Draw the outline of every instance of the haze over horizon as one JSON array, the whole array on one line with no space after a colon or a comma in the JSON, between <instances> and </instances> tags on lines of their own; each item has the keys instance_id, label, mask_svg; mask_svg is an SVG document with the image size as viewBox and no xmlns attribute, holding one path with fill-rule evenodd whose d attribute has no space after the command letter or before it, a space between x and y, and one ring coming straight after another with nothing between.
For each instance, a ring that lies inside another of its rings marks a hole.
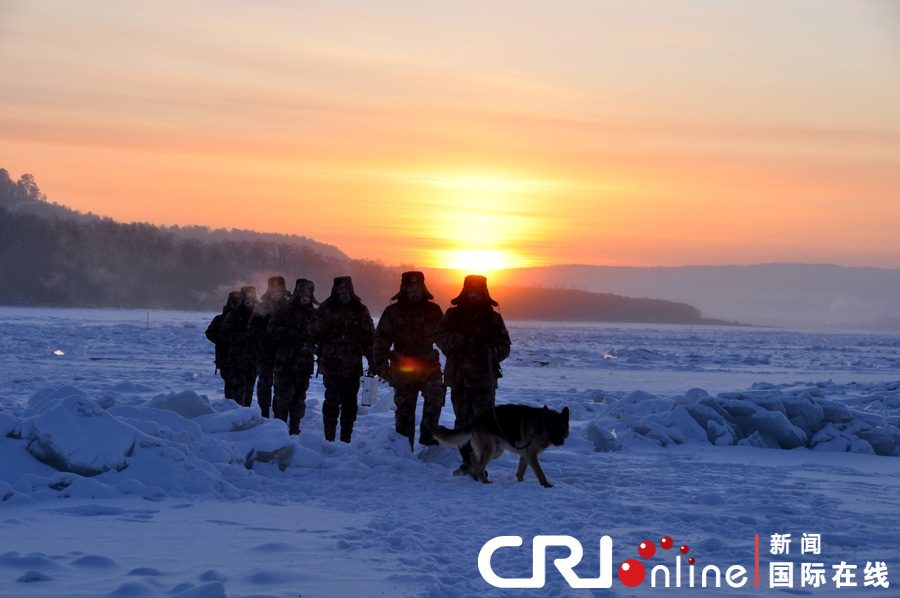
<instances>
[{"instance_id":1,"label":"haze over horizon","mask_svg":"<svg viewBox=\"0 0 900 598\"><path fill-rule=\"evenodd\" d=\"M248 5L234 0L126 5L106 0L71 3L52 0L0 4L0 57L6 76L0 92L0 164L15 176L31 172L51 201L121 221L234 228L301 235L336 246L354 258L379 259L387 264L475 270L557 264L656 266L815 263L900 268L900 111L900 9L886 2L656 2L478 3L465 1L443 6L401 1Z\"/></svg>"},{"instance_id":2,"label":"haze over horizon","mask_svg":"<svg viewBox=\"0 0 900 598\"><path fill-rule=\"evenodd\" d=\"M281 237L266 233L193 227L156 229L153 225L120 223L95 216L80 215L63 206L48 204L33 177L23 176L16 182L0 167L0 269L10 276L1 300L16 305L27 303L70 305L94 304L166 306L170 308L213 308L224 293L244 285L263 283L270 275L301 275L327 286L332 277L352 272L364 296L385 301L396 293L389 266L378 260L347 262L348 256L335 246L304 237ZM870 330L900 330L900 268L851 267L819 264L769 264L753 265L655 267L627 266L561 265L476 271L489 275L490 284L508 315L523 319L623 322L628 321L706 324L729 323L786 327ZM458 294L461 278L474 270L415 268L424 270L437 303L446 305ZM174 286L160 287L161 279Z\"/></svg>"}]
</instances>

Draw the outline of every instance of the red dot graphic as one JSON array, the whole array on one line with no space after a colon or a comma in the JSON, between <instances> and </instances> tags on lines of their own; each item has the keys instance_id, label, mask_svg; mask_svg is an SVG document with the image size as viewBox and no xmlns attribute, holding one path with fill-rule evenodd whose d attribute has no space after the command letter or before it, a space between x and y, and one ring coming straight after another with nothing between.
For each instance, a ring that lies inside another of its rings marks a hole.
<instances>
[{"instance_id":1,"label":"red dot graphic","mask_svg":"<svg viewBox=\"0 0 900 598\"><path fill-rule=\"evenodd\" d=\"M690 557L688 560L689 564L693 565L696 562L694 557Z\"/></svg>"},{"instance_id":2,"label":"red dot graphic","mask_svg":"<svg viewBox=\"0 0 900 598\"><path fill-rule=\"evenodd\" d=\"M687 554L689 551L689 547L686 545L682 545L680 548L680 552L683 554Z\"/></svg>"},{"instance_id":3,"label":"red dot graphic","mask_svg":"<svg viewBox=\"0 0 900 598\"><path fill-rule=\"evenodd\" d=\"M660 544L663 549L667 550L673 547L673 541L671 537L666 536L661 539Z\"/></svg>"},{"instance_id":4,"label":"red dot graphic","mask_svg":"<svg viewBox=\"0 0 900 598\"><path fill-rule=\"evenodd\" d=\"M654 543L649 541L643 541L639 546L639 555L643 558L648 559L653 557L655 553L656 549Z\"/></svg>"},{"instance_id":5,"label":"red dot graphic","mask_svg":"<svg viewBox=\"0 0 900 598\"><path fill-rule=\"evenodd\" d=\"M629 559L622 563L619 569L618 574L621 583L629 587L636 587L642 583L646 574L644 566L638 561L634 559Z\"/></svg>"}]
</instances>

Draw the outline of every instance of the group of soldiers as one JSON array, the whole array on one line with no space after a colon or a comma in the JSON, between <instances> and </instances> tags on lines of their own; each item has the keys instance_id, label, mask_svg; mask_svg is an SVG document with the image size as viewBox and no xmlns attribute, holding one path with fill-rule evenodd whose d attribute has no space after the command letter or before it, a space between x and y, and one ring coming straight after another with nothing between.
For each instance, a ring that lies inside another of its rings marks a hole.
<instances>
[{"instance_id":1,"label":"group of soldiers","mask_svg":"<svg viewBox=\"0 0 900 598\"><path fill-rule=\"evenodd\" d=\"M334 442L340 422L340 440L349 444L358 410L357 395L363 374L378 375L394 388L395 428L414 447L416 429L415 414L419 393L424 399L418 442L424 445L438 444L431 432L437 425L449 386L457 429L471 425L480 413L493 408L501 362L509 356L511 338L481 275L466 276L462 290L445 313L428 290L422 272L412 271L401 274L400 292L393 296L375 326L369 311L356 294L350 276L335 277L330 296L320 304L314 296L315 284L307 279L297 279L293 292L288 293L283 276L270 277L265 294L258 300L254 286L230 293L222 314L215 316L206 333L215 346L217 366L225 383L225 396L246 407L251 406L254 384L262 417L274 416L288 423L289 434L298 434L305 411L306 393L317 362L326 391L322 409L325 438ZM471 450L468 445L460 449L463 463L458 473L469 473ZM438 348L446 358L443 372ZM368 365L364 373L363 357Z\"/></svg>"}]
</instances>

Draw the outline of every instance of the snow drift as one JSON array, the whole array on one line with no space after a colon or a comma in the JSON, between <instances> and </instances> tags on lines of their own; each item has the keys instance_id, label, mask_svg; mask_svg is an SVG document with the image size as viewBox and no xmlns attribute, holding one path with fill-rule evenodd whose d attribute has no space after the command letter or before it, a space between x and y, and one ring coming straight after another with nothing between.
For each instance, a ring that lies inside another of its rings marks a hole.
<instances>
[{"instance_id":1,"label":"snow drift","mask_svg":"<svg viewBox=\"0 0 900 598\"><path fill-rule=\"evenodd\" d=\"M822 533L826 564L885 562L893 577L900 568L896 550L900 382L900 338L893 335L827 334L772 330L509 323L514 349L505 365L497 402L571 408L571 434L563 447L551 447L540 459L555 488L543 489L529 473L521 484L515 480L515 459L507 454L491 464L491 486L452 476L460 456L448 447L410 448L394 431L391 390L381 385L376 406L361 409L351 445L325 442L321 427L322 382L314 377L300 437L288 436L286 426L224 399L212 365L212 347L201 334L212 314L160 313L132 312L1 308L0 339L0 594L43 598L165 595L194 597L383 595L443 598L510 595L487 585L477 571L477 553L488 539L501 535L568 534L590 547L605 533L615 538L616 562L636 556L639 543L666 535L689 544L699 563L752 563L753 535ZM496 571L508 576L526 576L532 567L530 551L508 551ZM541 595L574 595L561 576L549 577ZM616 583L609 596L647 596ZM831 585L814 593L827 598L848 593ZM453 425L449 401L440 423ZM734 597L773 595L751 589ZM581 576L592 575L588 557Z\"/></svg>"}]
</instances>

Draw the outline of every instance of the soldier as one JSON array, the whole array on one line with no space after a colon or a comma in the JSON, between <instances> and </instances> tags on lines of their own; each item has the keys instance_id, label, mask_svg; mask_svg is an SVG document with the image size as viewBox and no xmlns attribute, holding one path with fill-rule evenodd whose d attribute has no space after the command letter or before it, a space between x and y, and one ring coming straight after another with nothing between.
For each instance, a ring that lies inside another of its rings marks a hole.
<instances>
[{"instance_id":1,"label":"soldier","mask_svg":"<svg viewBox=\"0 0 900 598\"><path fill-rule=\"evenodd\" d=\"M415 416L418 393L423 393L423 407L419 441L423 445L437 445L431 431L437 426L445 397L438 351L434 347L434 335L443 315L441 308L433 301L433 295L427 290L422 272L411 271L402 273L400 291L391 299L392 303L384 310L375 331L374 350L375 370L394 387L395 417L395 429L397 433L408 438L411 448L414 447L416 422Z\"/></svg>"},{"instance_id":2,"label":"soldier","mask_svg":"<svg viewBox=\"0 0 900 598\"><path fill-rule=\"evenodd\" d=\"M361 358L365 357L370 369L373 365L374 324L368 309L354 292L351 276L335 277L330 297L323 301L310 325L310 332L318 345L319 361L325 387L325 397L322 409L325 439L334 442L339 417L341 426L340 440L349 444L358 410L357 395L363 370Z\"/></svg>"},{"instance_id":3,"label":"soldier","mask_svg":"<svg viewBox=\"0 0 900 598\"><path fill-rule=\"evenodd\" d=\"M257 400L263 417L269 418L272 400L272 389L274 381L274 356L272 340L267 332L268 324L274 312L286 302L287 296L285 280L282 276L273 276L268 279L267 290L263 295L259 304L255 307L248 324L248 330L257 342Z\"/></svg>"},{"instance_id":4,"label":"soldier","mask_svg":"<svg viewBox=\"0 0 900 598\"><path fill-rule=\"evenodd\" d=\"M314 296L315 285L312 281L305 279L297 279L291 298L271 316L267 330L274 346L274 416L288 423L290 434L300 434L300 422L304 417L306 409L306 394L313 371L315 358L315 345L309 333L309 324L316 311L315 307L318 303Z\"/></svg>"},{"instance_id":5,"label":"soldier","mask_svg":"<svg viewBox=\"0 0 900 598\"><path fill-rule=\"evenodd\" d=\"M256 289L252 286L246 286L241 289L240 303L225 316L222 326L222 335L230 345L228 361L234 396L233 399L241 406L248 407L252 404L253 389L256 378L256 359L258 350L256 341L248 330L248 324L254 308L257 303Z\"/></svg>"},{"instance_id":6,"label":"soldier","mask_svg":"<svg viewBox=\"0 0 900 598\"><path fill-rule=\"evenodd\" d=\"M451 388L451 400L455 415L455 429L470 427L481 413L494 408L495 392L498 386L497 381L502 375L499 363L509 356L511 341L501 315L492 308L499 304L490 297L484 276L470 275L465 278L462 293L450 302L454 306L447 309L437 329L434 340L447 358L444 375L445 384ZM467 444L459 449L463 462L456 475L471 475L471 446Z\"/></svg>"},{"instance_id":7,"label":"soldier","mask_svg":"<svg viewBox=\"0 0 900 598\"><path fill-rule=\"evenodd\" d=\"M224 396L229 399L233 399L233 392L228 364L229 345L222 334L222 325L226 315L239 303L241 294L240 291L231 291L228 296L227 301L223 309L222 313L215 316L206 331L206 337L215 345L215 364L218 371L224 382Z\"/></svg>"}]
</instances>

